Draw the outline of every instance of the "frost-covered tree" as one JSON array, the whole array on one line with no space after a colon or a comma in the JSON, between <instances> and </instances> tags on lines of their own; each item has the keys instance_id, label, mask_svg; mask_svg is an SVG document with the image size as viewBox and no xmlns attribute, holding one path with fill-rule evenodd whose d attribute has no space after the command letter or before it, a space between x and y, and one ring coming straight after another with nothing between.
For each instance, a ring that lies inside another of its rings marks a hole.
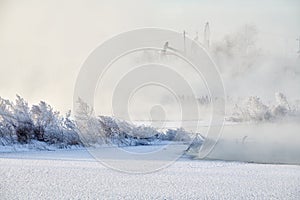
<instances>
[{"instance_id":1,"label":"frost-covered tree","mask_svg":"<svg viewBox=\"0 0 300 200\"><path fill-rule=\"evenodd\" d=\"M94 112L92 107L91 107L81 99L79 98L77 102L77 108L75 116L76 122L76 124L80 133L81 138L86 145L96 143L106 143L106 139L105 132L103 125L94 115Z\"/></svg>"},{"instance_id":2,"label":"frost-covered tree","mask_svg":"<svg viewBox=\"0 0 300 200\"><path fill-rule=\"evenodd\" d=\"M271 119L272 117L269 107L267 105L263 104L259 97L255 96L250 96L240 105L236 104L233 109L234 109L232 116L229 120L232 121L266 121Z\"/></svg>"},{"instance_id":3,"label":"frost-covered tree","mask_svg":"<svg viewBox=\"0 0 300 200\"><path fill-rule=\"evenodd\" d=\"M30 140L34 138L34 123L31 117L30 113L30 109L27 102L22 98L18 95L17 96L15 103L12 108L12 115L13 113L12 119L14 119L14 126L17 137L19 142L22 143L26 143Z\"/></svg>"},{"instance_id":4,"label":"frost-covered tree","mask_svg":"<svg viewBox=\"0 0 300 200\"><path fill-rule=\"evenodd\" d=\"M32 117L34 121L35 129L34 127L35 137L37 140L44 141L51 144L59 144L64 146L72 144L78 144L80 143L75 124L70 118L71 113L70 111L67 113L65 118L61 116L58 111L54 111L52 107L43 101L42 101L37 105L33 105L31 111Z\"/></svg>"},{"instance_id":5,"label":"frost-covered tree","mask_svg":"<svg viewBox=\"0 0 300 200\"><path fill-rule=\"evenodd\" d=\"M49 129L53 129L54 128L50 126L54 126L55 121L54 120L56 116L55 115L52 110L53 109L44 102L42 101L38 104L40 105L33 105L32 108L31 112L35 123L35 129L36 139L40 140L41 141L45 141L47 142L51 140L49 136ZM47 134L45 134L45 132L47 129Z\"/></svg>"},{"instance_id":6,"label":"frost-covered tree","mask_svg":"<svg viewBox=\"0 0 300 200\"><path fill-rule=\"evenodd\" d=\"M0 145L6 145L16 143L23 143L38 144L35 141L43 142L61 148L71 145L82 145L81 138L85 145L104 144L112 144L121 146L138 145L148 145L161 140L166 140L185 141L189 139L188 133L181 129L171 131L170 129L166 134L157 130L152 127L142 126L137 126L129 122L112 117L104 116L94 116L93 108L80 99L78 101L78 108L75 115L76 123L71 118L71 111L67 112L65 116L61 116L59 112L54 110L50 105L43 101L36 105L34 105L30 108L27 102L18 95L14 103L0 97Z\"/></svg>"},{"instance_id":7,"label":"frost-covered tree","mask_svg":"<svg viewBox=\"0 0 300 200\"><path fill-rule=\"evenodd\" d=\"M275 107L274 105L272 109L272 114L275 116L280 117L285 116L289 114L290 114L291 110L290 106L285 95L279 92L278 91L275 95L276 103Z\"/></svg>"},{"instance_id":8,"label":"frost-covered tree","mask_svg":"<svg viewBox=\"0 0 300 200\"><path fill-rule=\"evenodd\" d=\"M74 121L72 120L71 119L71 110L69 110L66 114L66 115L63 121L63 134L64 132L65 139L67 142L67 144L74 145L81 144L81 142L78 134L78 130Z\"/></svg>"},{"instance_id":9,"label":"frost-covered tree","mask_svg":"<svg viewBox=\"0 0 300 200\"><path fill-rule=\"evenodd\" d=\"M158 139L161 133L153 128L154 127L141 126L137 126L133 124L126 121L106 116L99 116L98 118L101 122L103 124L102 127L104 127L106 137L108 141L114 144L121 145L129 145L127 146L136 145L146 145Z\"/></svg>"},{"instance_id":10,"label":"frost-covered tree","mask_svg":"<svg viewBox=\"0 0 300 200\"><path fill-rule=\"evenodd\" d=\"M237 102L234 107L231 116L226 120L239 122L242 121L274 121L279 120L292 119L289 117L299 117L300 115L299 109L296 104L291 106L287 99L285 95L279 92L275 94L275 105L274 103L270 105L265 104L261 101L259 97L253 96L249 97L243 102Z\"/></svg>"},{"instance_id":11,"label":"frost-covered tree","mask_svg":"<svg viewBox=\"0 0 300 200\"><path fill-rule=\"evenodd\" d=\"M165 134L162 136L163 140L173 141L177 141L186 142L191 141L190 133L186 131L182 128L177 128L179 129L171 129L167 130Z\"/></svg>"},{"instance_id":12,"label":"frost-covered tree","mask_svg":"<svg viewBox=\"0 0 300 200\"><path fill-rule=\"evenodd\" d=\"M20 143L30 143L34 140L38 140L50 144L54 144L63 147L69 145L80 144L76 126L70 118L70 112L67 113L66 117L60 116L59 112L53 110L51 106L46 103L42 101L37 105L32 105L31 110L27 103L24 99L17 95L15 103L4 99L0 97L0 144L12 144L17 142Z\"/></svg>"},{"instance_id":13,"label":"frost-covered tree","mask_svg":"<svg viewBox=\"0 0 300 200\"><path fill-rule=\"evenodd\" d=\"M16 123L13 117L12 111L13 109L13 103L8 100L4 99L0 97L0 144L4 145L11 144L17 141L17 138L15 137L14 130Z\"/></svg>"}]
</instances>

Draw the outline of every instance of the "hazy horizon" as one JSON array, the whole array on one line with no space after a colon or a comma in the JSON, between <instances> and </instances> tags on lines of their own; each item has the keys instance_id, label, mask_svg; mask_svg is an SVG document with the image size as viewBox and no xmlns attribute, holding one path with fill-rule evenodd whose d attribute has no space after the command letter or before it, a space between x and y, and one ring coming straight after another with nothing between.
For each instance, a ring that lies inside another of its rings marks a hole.
<instances>
[{"instance_id":1,"label":"hazy horizon","mask_svg":"<svg viewBox=\"0 0 300 200\"><path fill-rule=\"evenodd\" d=\"M296 39L300 34L300 2L295 0L283 1L252 1L248 2L234 1L198 1L194 0L186 1L177 0L173 1L128 1L124 2L112 1L39 1L35 0L25 1L18 1L0 0L0 96L11 100L15 99L15 95L19 94L33 104L43 100L47 102L57 110L64 112L72 108L74 84L81 66L91 51L108 38L125 31L145 27L157 27L170 29L180 32L186 30L189 37L194 38L197 31L201 40L205 23L210 22L211 38L212 43L220 41L226 35L234 33L245 25L253 25L257 28L258 36L258 46L269 55L282 55L289 59L297 56L297 43Z\"/></svg>"}]
</instances>

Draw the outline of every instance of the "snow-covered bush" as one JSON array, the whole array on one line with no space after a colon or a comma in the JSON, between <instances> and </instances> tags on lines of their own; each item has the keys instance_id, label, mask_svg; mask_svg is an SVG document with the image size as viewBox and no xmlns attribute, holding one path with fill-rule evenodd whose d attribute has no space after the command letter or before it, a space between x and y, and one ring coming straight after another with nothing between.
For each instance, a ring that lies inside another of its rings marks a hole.
<instances>
[{"instance_id":1,"label":"snow-covered bush","mask_svg":"<svg viewBox=\"0 0 300 200\"><path fill-rule=\"evenodd\" d=\"M80 132L80 135L85 145L104 144L113 144L121 146L143 145L147 145L158 138L159 132L154 129L150 127L136 126L128 122L111 117L105 116L95 116L91 107L81 99L79 99L75 117L76 117L76 124Z\"/></svg>"},{"instance_id":2,"label":"snow-covered bush","mask_svg":"<svg viewBox=\"0 0 300 200\"><path fill-rule=\"evenodd\" d=\"M188 141L191 139L188 132L183 129L167 130L166 133L158 131L152 127L142 126L137 126L133 124L126 121L111 117L107 116L100 116L96 117L93 113L93 109L80 99L78 101L79 105L76 114L76 119L77 125L81 132L84 142L88 144L97 144L102 143L119 145L120 146L145 145L149 145L159 141L165 140L174 141Z\"/></svg>"},{"instance_id":3,"label":"snow-covered bush","mask_svg":"<svg viewBox=\"0 0 300 200\"><path fill-rule=\"evenodd\" d=\"M285 116L291 112L291 109L287 100L285 96L281 93L276 93L275 96L276 101L276 105L271 108L271 111L274 116L278 116L280 117Z\"/></svg>"},{"instance_id":4,"label":"snow-covered bush","mask_svg":"<svg viewBox=\"0 0 300 200\"><path fill-rule=\"evenodd\" d=\"M101 121L104 128L106 137L108 141L118 145L148 145L152 143L157 140L158 140L159 136L161 133L151 127L141 126L137 126L128 122L114 118L105 116L100 116L97 118Z\"/></svg>"},{"instance_id":5,"label":"snow-covered bush","mask_svg":"<svg viewBox=\"0 0 300 200\"><path fill-rule=\"evenodd\" d=\"M259 97L252 96L248 98L247 99L241 106L236 105L235 108L233 115L235 118L237 122L239 120L244 121L265 121L270 119L271 118L271 114L268 107L264 104L263 104L259 98Z\"/></svg>"},{"instance_id":6,"label":"snow-covered bush","mask_svg":"<svg viewBox=\"0 0 300 200\"><path fill-rule=\"evenodd\" d=\"M165 134L164 134L160 137L164 140L173 141L182 141L186 142L191 140L190 133L186 131L182 128L177 128L179 129L168 129Z\"/></svg>"},{"instance_id":7,"label":"snow-covered bush","mask_svg":"<svg viewBox=\"0 0 300 200\"><path fill-rule=\"evenodd\" d=\"M63 148L72 145L112 144L121 146L144 145L148 145L155 144L163 140L178 141L190 141L189 133L182 129L168 130L165 132L161 132L151 127L143 126L137 126L129 122L112 117L104 116L94 116L93 109L80 99L78 101L79 105L75 115L76 119L76 124L71 118L71 110L64 117L45 102L41 101L38 105L29 106L25 100L18 95L14 103L0 97L0 145L27 144L34 146L37 144L37 148L43 148L46 144L54 147Z\"/></svg>"},{"instance_id":8,"label":"snow-covered bush","mask_svg":"<svg viewBox=\"0 0 300 200\"><path fill-rule=\"evenodd\" d=\"M81 139L84 143L85 145L90 144L101 144L106 143L105 128L100 120L99 120L94 116L94 112L92 108L86 103L81 99L79 98L77 102L78 106L76 112L75 110L76 125L78 129L80 132Z\"/></svg>"},{"instance_id":9,"label":"snow-covered bush","mask_svg":"<svg viewBox=\"0 0 300 200\"><path fill-rule=\"evenodd\" d=\"M246 99L244 102L235 104L231 116L226 119L229 121L241 122L244 121L257 121L255 122L264 121L270 121L286 119L290 117L300 117L299 107L296 105L292 106L291 107L284 94L280 93L276 93L275 96L276 101L275 105L267 105L262 102L259 97L252 96Z\"/></svg>"},{"instance_id":10,"label":"snow-covered bush","mask_svg":"<svg viewBox=\"0 0 300 200\"><path fill-rule=\"evenodd\" d=\"M74 121L70 119L71 115L71 110L69 110L66 114L66 115L61 126L62 126L63 130L63 134L66 142L67 142L68 145L76 145L81 144L81 142L78 134L78 130Z\"/></svg>"},{"instance_id":11,"label":"snow-covered bush","mask_svg":"<svg viewBox=\"0 0 300 200\"><path fill-rule=\"evenodd\" d=\"M53 111L51 106L42 101L38 105L34 105L30 108L27 103L24 99L17 95L15 103L9 101L2 98L0 98L0 144L5 145L17 143L23 144L33 142L31 141L36 140L50 144L56 145L59 147L63 147L70 145L81 144L77 133L77 129L74 123L70 118L70 112L64 117L60 116L59 112Z\"/></svg>"},{"instance_id":12,"label":"snow-covered bush","mask_svg":"<svg viewBox=\"0 0 300 200\"><path fill-rule=\"evenodd\" d=\"M7 100L1 98L1 112L0 110L1 118L1 123L10 131L14 132L16 136L18 142L22 143L26 143L35 136L34 135L33 129L34 130L33 120L31 118L30 113L30 109L28 106L28 104L24 99L17 95L17 98L15 104ZM12 139L14 138L13 136Z\"/></svg>"},{"instance_id":13,"label":"snow-covered bush","mask_svg":"<svg viewBox=\"0 0 300 200\"><path fill-rule=\"evenodd\" d=\"M0 144L5 145L15 143L17 140L16 136L14 133L15 123L13 117L12 111L13 107L11 102L0 97Z\"/></svg>"},{"instance_id":14,"label":"snow-covered bush","mask_svg":"<svg viewBox=\"0 0 300 200\"><path fill-rule=\"evenodd\" d=\"M14 138L13 131L10 127L9 125L4 122L0 122L0 145L8 145L14 143Z\"/></svg>"},{"instance_id":15,"label":"snow-covered bush","mask_svg":"<svg viewBox=\"0 0 300 200\"><path fill-rule=\"evenodd\" d=\"M34 123L34 131L35 139L46 142L50 144L59 144L64 146L71 145L80 144L79 138L78 136L76 127L74 123L70 118L71 113L70 111L66 114L66 118L59 115L59 112L53 110L51 106L42 101L37 105L32 106L31 112Z\"/></svg>"}]
</instances>

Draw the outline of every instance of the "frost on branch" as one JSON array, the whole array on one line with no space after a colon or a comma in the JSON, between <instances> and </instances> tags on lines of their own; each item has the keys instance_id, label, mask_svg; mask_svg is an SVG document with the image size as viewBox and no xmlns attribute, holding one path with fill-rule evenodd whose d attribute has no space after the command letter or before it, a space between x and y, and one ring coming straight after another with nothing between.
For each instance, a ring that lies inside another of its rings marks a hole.
<instances>
[{"instance_id":1,"label":"frost on branch","mask_svg":"<svg viewBox=\"0 0 300 200\"><path fill-rule=\"evenodd\" d=\"M259 97L253 96L249 97L241 103L236 103L233 109L231 116L226 119L229 121L239 122L248 121L257 121L255 122L264 121L273 121L277 120L290 119L294 117L300 117L299 107L296 105L291 106L284 94L278 92L275 95L275 99L276 101L274 105L269 105L265 104L261 101Z\"/></svg>"},{"instance_id":2,"label":"frost on branch","mask_svg":"<svg viewBox=\"0 0 300 200\"><path fill-rule=\"evenodd\" d=\"M78 109L76 112L76 122L81 134L83 140L85 144L89 145L98 144L112 144L120 146L150 145L157 143L164 140L173 141L189 141L190 139L189 133L182 129L172 130L167 130L166 132L162 132L157 130L152 127L142 126L137 126L129 122L115 118L107 116L95 116L91 107L81 99L78 99Z\"/></svg>"},{"instance_id":3,"label":"frost on branch","mask_svg":"<svg viewBox=\"0 0 300 200\"><path fill-rule=\"evenodd\" d=\"M92 108L82 100L78 98L78 108L75 113L76 123L71 118L71 111L67 112L63 117L59 112L54 110L50 105L43 101L36 105L30 107L26 101L18 95L16 101L12 102L4 99L0 97L0 145L30 144L37 149L41 148L45 149L46 145L57 148L66 148L72 145L85 145L89 146L105 144L124 146L147 145L156 144L164 140L183 142L190 140L189 133L182 129L168 130L165 132L159 131L154 128L145 126L137 126L129 122L115 118L106 116L95 116ZM39 148L35 145L41 145Z\"/></svg>"},{"instance_id":4,"label":"frost on branch","mask_svg":"<svg viewBox=\"0 0 300 200\"><path fill-rule=\"evenodd\" d=\"M70 118L70 112L64 117L60 116L58 112L53 110L51 106L42 101L38 105L34 105L30 108L27 103L24 99L17 95L15 103L9 101L2 98L0 98L0 138L1 136L0 144L5 145L18 143L25 144L33 142L35 140L46 143L50 145L55 145L61 148L70 145L81 144L78 136L76 127Z\"/></svg>"}]
</instances>

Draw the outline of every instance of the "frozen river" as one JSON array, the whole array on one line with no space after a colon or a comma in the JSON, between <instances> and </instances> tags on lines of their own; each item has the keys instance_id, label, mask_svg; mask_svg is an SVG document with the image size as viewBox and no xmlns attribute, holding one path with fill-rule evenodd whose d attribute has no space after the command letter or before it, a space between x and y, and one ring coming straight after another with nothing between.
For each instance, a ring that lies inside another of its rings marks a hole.
<instances>
[{"instance_id":1,"label":"frozen river","mask_svg":"<svg viewBox=\"0 0 300 200\"><path fill-rule=\"evenodd\" d=\"M193 160L183 157L178 160L171 165L156 172L143 174L131 174L115 171L104 166L98 162L85 150L61 150L59 151L39 151L11 153L0 153L0 195L1 199L300 199L300 166L296 165L282 165L260 164L236 162ZM155 160L151 162L159 162Z\"/></svg>"}]
</instances>

